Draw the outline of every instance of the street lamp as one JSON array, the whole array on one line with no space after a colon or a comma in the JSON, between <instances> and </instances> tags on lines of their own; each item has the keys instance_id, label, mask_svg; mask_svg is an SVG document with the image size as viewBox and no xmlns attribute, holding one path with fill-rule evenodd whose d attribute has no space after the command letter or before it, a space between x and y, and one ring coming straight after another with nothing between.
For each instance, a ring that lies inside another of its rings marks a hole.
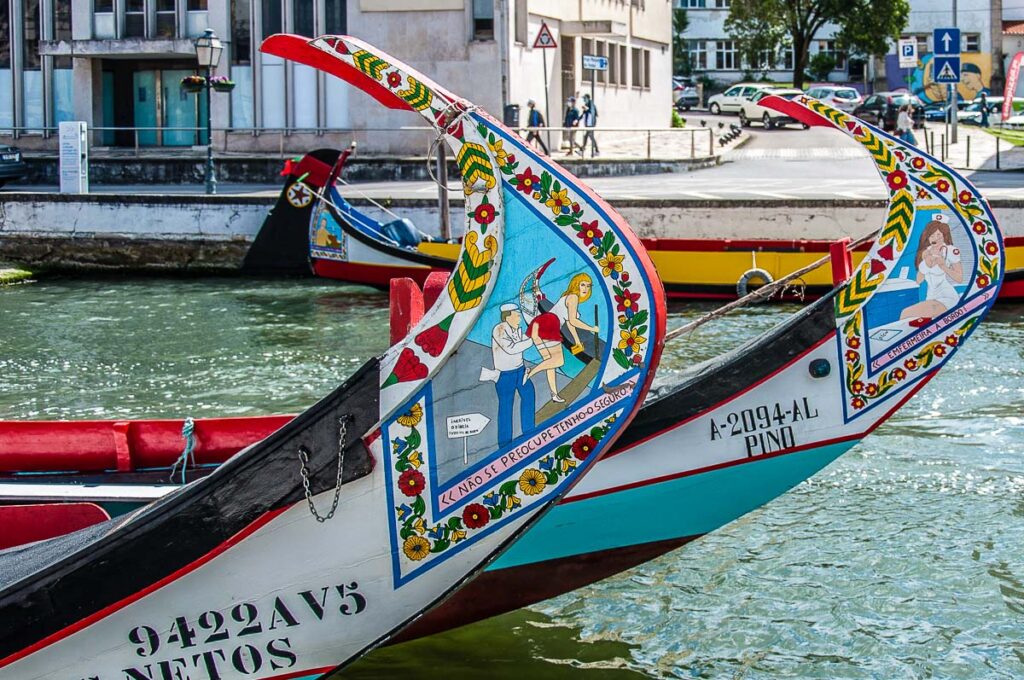
<instances>
[{"instance_id":1,"label":"street lamp","mask_svg":"<svg viewBox=\"0 0 1024 680\"><path fill-rule=\"evenodd\" d=\"M223 49L223 45L212 29L207 28L202 36L196 39L194 43L199 66L206 68L206 102L207 106L206 127L208 140L205 176L206 194L216 194L216 180L213 163L212 150L211 98L210 92L212 88L211 81L212 71L218 66Z\"/></svg>"}]
</instances>

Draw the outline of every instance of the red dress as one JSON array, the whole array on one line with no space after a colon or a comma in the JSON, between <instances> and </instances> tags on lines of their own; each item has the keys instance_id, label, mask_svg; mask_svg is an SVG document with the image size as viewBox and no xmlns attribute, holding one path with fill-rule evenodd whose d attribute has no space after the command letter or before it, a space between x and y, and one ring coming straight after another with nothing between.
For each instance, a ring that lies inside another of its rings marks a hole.
<instances>
[{"instance_id":1,"label":"red dress","mask_svg":"<svg viewBox=\"0 0 1024 680\"><path fill-rule=\"evenodd\" d=\"M540 339L545 342L561 342L561 321L557 315L551 312L545 312L534 318L530 323L527 330L528 337L533 338L535 328Z\"/></svg>"}]
</instances>

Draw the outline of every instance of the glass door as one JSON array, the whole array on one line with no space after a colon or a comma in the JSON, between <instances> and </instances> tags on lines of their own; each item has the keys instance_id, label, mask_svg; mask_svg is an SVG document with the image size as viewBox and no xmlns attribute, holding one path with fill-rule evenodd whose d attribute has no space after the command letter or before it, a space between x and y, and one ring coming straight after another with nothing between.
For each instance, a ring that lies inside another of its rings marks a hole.
<instances>
[{"instance_id":1,"label":"glass door","mask_svg":"<svg viewBox=\"0 0 1024 680\"><path fill-rule=\"evenodd\" d=\"M162 127L169 128L194 128L205 125L206 117L206 92L194 94L185 92L180 87L181 79L195 72L190 69L175 70L163 70L161 74L163 98ZM163 131L163 146L191 146L197 143L197 135L195 129L173 130ZM205 128L198 134L199 144L206 144Z\"/></svg>"},{"instance_id":2,"label":"glass door","mask_svg":"<svg viewBox=\"0 0 1024 680\"><path fill-rule=\"evenodd\" d=\"M156 128L160 126L158 119L157 82L158 72L153 69L133 72L134 126L138 128ZM138 131L139 144L152 146L158 144L158 135L156 129Z\"/></svg>"}]
</instances>

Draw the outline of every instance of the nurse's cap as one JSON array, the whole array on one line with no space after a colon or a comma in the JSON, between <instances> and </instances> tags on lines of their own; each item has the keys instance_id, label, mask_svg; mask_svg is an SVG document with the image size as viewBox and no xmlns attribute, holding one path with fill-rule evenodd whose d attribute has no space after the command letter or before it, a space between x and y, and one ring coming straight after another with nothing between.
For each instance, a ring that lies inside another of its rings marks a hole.
<instances>
[{"instance_id":1,"label":"nurse's cap","mask_svg":"<svg viewBox=\"0 0 1024 680\"><path fill-rule=\"evenodd\" d=\"M500 306L500 312L507 312L518 311L518 305L511 303L507 303Z\"/></svg>"},{"instance_id":2,"label":"nurse's cap","mask_svg":"<svg viewBox=\"0 0 1024 680\"><path fill-rule=\"evenodd\" d=\"M949 224L949 219L947 215L940 213L938 213L932 216L932 221L944 223Z\"/></svg>"}]
</instances>

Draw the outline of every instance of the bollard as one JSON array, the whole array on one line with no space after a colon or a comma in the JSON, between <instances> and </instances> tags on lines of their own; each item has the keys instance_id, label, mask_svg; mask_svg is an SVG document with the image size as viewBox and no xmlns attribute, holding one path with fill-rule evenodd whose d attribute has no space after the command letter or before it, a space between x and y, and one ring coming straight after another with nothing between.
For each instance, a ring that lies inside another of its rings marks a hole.
<instances>
[{"instance_id":1,"label":"bollard","mask_svg":"<svg viewBox=\"0 0 1024 680\"><path fill-rule=\"evenodd\" d=\"M945 136L943 133L940 137L940 160L945 162L946 158L946 145Z\"/></svg>"},{"instance_id":2,"label":"bollard","mask_svg":"<svg viewBox=\"0 0 1024 680\"><path fill-rule=\"evenodd\" d=\"M695 131L691 130L691 152L690 159L695 159Z\"/></svg>"},{"instance_id":3,"label":"bollard","mask_svg":"<svg viewBox=\"0 0 1024 680\"><path fill-rule=\"evenodd\" d=\"M649 128L647 131L647 144L646 149L647 153L646 156L647 160L651 160L651 131Z\"/></svg>"},{"instance_id":4,"label":"bollard","mask_svg":"<svg viewBox=\"0 0 1024 680\"><path fill-rule=\"evenodd\" d=\"M965 168L970 168L970 159L971 139L971 135L965 135L966 139L966 153Z\"/></svg>"},{"instance_id":5,"label":"bollard","mask_svg":"<svg viewBox=\"0 0 1024 680\"><path fill-rule=\"evenodd\" d=\"M714 145L714 135L713 130L710 126L708 129L709 137L709 156L713 155Z\"/></svg>"},{"instance_id":6,"label":"bollard","mask_svg":"<svg viewBox=\"0 0 1024 680\"><path fill-rule=\"evenodd\" d=\"M1000 137L996 136L996 169L999 170L1000 168Z\"/></svg>"},{"instance_id":7,"label":"bollard","mask_svg":"<svg viewBox=\"0 0 1024 680\"><path fill-rule=\"evenodd\" d=\"M934 131L929 131L930 140L929 144L929 148L928 153L934 156L935 154Z\"/></svg>"}]
</instances>

